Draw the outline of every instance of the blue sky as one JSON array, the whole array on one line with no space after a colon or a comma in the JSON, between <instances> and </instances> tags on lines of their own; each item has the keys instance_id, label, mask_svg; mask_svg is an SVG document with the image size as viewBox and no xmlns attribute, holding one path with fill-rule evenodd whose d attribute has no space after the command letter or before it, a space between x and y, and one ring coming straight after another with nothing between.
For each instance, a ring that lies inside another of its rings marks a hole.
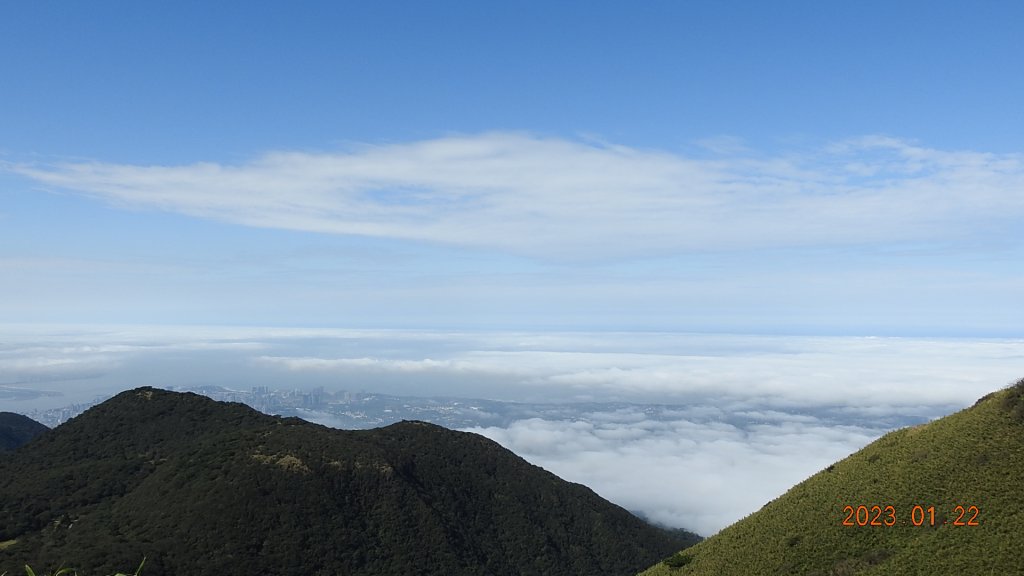
<instances>
[{"instance_id":1,"label":"blue sky","mask_svg":"<svg viewBox=\"0 0 1024 576\"><path fill-rule=\"evenodd\" d=\"M515 400L664 402L769 414L762 430L742 431L695 421L664 429L620 413L620 420L524 421L483 432L519 453L626 506L669 515L663 520L709 533L754 509L803 477L882 433L893 415L921 420L942 415L1020 377L1024 342L1024 145L1023 4L1009 1L369 2L34 2L0 3L0 401L19 410L84 401L138 385L326 386L426 396L440 394ZM860 427L836 425L820 414L848 411ZM24 401L12 387L64 393Z\"/></svg>"},{"instance_id":2,"label":"blue sky","mask_svg":"<svg viewBox=\"0 0 1024 576\"><path fill-rule=\"evenodd\" d=\"M268 2L39 2L0 6L0 318L19 323L111 323L535 330L639 330L1018 337L1024 322L1021 219L1024 215L1024 78L1014 71L1024 52L1018 32L1024 8L1013 2L492 2Z\"/></svg>"}]
</instances>

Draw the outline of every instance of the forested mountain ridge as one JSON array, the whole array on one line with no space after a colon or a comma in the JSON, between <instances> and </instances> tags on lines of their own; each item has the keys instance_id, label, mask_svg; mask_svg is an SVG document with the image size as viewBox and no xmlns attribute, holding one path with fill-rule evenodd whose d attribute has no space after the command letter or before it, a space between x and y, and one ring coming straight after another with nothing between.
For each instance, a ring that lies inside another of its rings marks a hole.
<instances>
[{"instance_id":1,"label":"forested mountain ridge","mask_svg":"<svg viewBox=\"0 0 1024 576\"><path fill-rule=\"evenodd\" d=\"M16 449L38 435L48 430L46 426L27 417L19 414L8 412L0 412L0 453Z\"/></svg>"},{"instance_id":2,"label":"forested mountain ridge","mask_svg":"<svg viewBox=\"0 0 1024 576\"><path fill-rule=\"evenodd\" d=\"M335 430L296 419L266 416L240 404L219 403L197 395L142 388L123 393L52 430L0 462L0 572L16 573L24 563L39 567L63 563L85 574L104 574L136 565L146 556L146 574L467 574L631 574L691 541L649 525L582 486L566 482L480 436L413 421L364 432Z\"/></svg>"},{"instance_id":3,"label":"forested mountain ridge","mask_svg":"<svg viewBox=\"0 0 1024 576\"><path fill-rule=\"evenodd\" d=\"M974 406L926 424L894 431L802 482L755 513L642 573L646 576L734 575L741 576L849 576L961 574L1024 574L1024 415L1024 379L1011 386L981 398Z\"/></svg>"}]
</instances>

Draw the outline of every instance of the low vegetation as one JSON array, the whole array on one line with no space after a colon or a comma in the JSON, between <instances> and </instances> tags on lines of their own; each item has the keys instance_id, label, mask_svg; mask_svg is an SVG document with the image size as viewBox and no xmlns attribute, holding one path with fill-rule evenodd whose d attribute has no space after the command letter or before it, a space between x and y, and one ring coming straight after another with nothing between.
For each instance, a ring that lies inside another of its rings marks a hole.
<instances>
[{"instance_id":1,"label":"low vegetation","mask_svg":"<svg viewBox=\"0 0 1024 576\"><path fill-rule=\"evenodd\" d=\"M989 395L970 408L930 423L895 431L801 483L750 516L644 572L644 576L737 575L872 576L918 574L1024 574L1024 485L1020 480L1024 475L1024 379L1008 388Z\"/></svg>"},{"instance_id":2,"label":"low vegetation","mask_svg":"<svg viewBox=\"0 0 1024 576\"><path fill-rule=\"evenodd\" d=\"M49 573L40 574L40 576L79 576L77 571L71 568L62 567ZM136 571L129 575L121 572L111 575L114 576L140 576L146 559L143 559ZM24 569L25 569L26 576L36 576L35 572L29 565L25 565ZM0 576L7 576L6 572L0 574Z\"/></svg>"}]
</instances>

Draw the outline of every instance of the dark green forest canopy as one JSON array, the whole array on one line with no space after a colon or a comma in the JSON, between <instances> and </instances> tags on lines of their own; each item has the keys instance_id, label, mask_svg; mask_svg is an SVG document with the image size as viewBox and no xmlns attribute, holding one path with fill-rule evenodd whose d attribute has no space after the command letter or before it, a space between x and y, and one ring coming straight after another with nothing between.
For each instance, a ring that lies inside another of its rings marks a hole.
<instances>
[{"instance_id":1,"label":"dark green forest canopy","mask_svg":"<svg viewBox=\"0 0 1024 576\"><path fill-rule=\"evenodd\" d=\"M56 561L74 565L83 574L103 574L133 566L146 556L146 574L496 574L631 574L698 538L653 527L580 485L569 483L527 462L484 437L418 422L406 422L375 430L339 431L296 419L266 416L240 404L217 403L201 396L144 388L125 392L45 434L0 463L0 563L0 572L16 573L24 563L48 567Z\"/></svg>"},{"instance_id":2,"label":"dark green forest canopy","mask_svg":"<svg viewBox=\"0 0 1024 576\"><path fill-rule=\"evenodd\" d=\"M27 417L19 414L8 412L0 412L0 452L13 450L21 446L48 429L46 426Z\"/></svg>"}]
</instances>

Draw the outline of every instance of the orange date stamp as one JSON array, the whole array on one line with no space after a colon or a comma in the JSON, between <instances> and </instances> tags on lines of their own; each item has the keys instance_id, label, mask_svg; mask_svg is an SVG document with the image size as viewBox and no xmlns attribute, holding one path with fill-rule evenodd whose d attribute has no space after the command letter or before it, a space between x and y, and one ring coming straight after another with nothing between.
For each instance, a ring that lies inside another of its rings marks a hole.
<instances>
[{"instance_id":1,"label":"orange date stamp","mask_svg":"<svg viewBox=\"0 0 1024 576\"><path fill-rule=\"evenodd\" d=\"M977 505L955 505L948 516L941 513L937 516L935 506L914 505L909 510L909 517L899 514L896 507L892 505L861 505L855 506L847 505L843 507L843 515L842 526L875 527L891 527L899 525L908 526L932 526L941 525L964 526L980 526L979 516L980 511Z\"/></svg>"}]
</instances>

